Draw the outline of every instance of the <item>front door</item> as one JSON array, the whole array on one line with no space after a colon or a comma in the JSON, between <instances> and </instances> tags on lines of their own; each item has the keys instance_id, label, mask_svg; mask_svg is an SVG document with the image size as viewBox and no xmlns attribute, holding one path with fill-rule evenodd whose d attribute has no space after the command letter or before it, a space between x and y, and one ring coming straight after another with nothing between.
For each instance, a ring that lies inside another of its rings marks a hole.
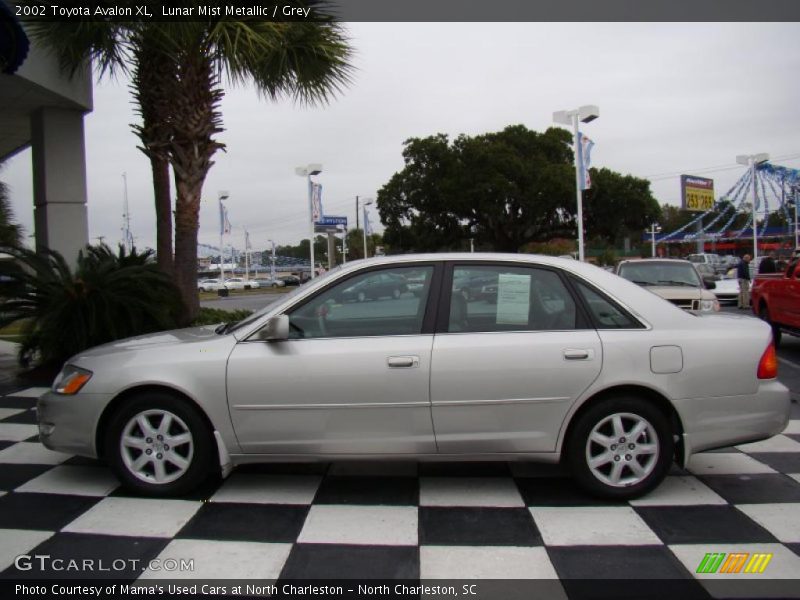
<instances>
[{"instance_id":1,"label":"front door","mask_svg":"<svg viewBox=\"0 0 800 600\"><path fill-rule=\"evenodd\" d=\"M290 318L290 340L275 342L248 341L237 344L228 362L227 383L230 412L241 448L249 453L294 454L392 454L436 452L430 414L429 384L433 335L423 327L435 269L430 263L415 267L383 268L359 274L332 286L287 311ZM397 284L385 293L372 284L376 274ZM404 284L410 278L423 283L413 294Z\"/></svg>"}]
</instances>

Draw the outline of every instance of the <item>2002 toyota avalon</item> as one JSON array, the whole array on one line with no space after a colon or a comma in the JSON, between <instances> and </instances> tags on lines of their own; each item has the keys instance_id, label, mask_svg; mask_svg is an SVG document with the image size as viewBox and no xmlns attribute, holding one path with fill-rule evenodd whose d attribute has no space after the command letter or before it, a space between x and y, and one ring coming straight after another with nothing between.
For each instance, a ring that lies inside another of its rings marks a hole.
<instances>
[{"instance_id":1,"label":"2002 toyota avalon","mask_svg":"<svg viewBox=\"0 0 800 600\"><path fill-rule=\"evenodd\" d=\"M789 391L776 380L777 362L768 324L736 315L698 315L685 312L617 275L578 261L529 255L438 254L378 258L346 264L238 323L173 331L116 342L86 351L70 359L38 406L40 439L49 448L107 460L126 486L148 495L183 495L211 473L248 462L412 457L421 460L563 460L586 491L611 497L629 499L652 490L664 477L674 459L684 464L694 452L763 439L783 431L789 417ZM362 302L342 302L343 292L376 275L419 282L415 289ZM497 292L489 298L467 300L452 282L473 277L489 279Z\"/></svg>"}]
</instances>

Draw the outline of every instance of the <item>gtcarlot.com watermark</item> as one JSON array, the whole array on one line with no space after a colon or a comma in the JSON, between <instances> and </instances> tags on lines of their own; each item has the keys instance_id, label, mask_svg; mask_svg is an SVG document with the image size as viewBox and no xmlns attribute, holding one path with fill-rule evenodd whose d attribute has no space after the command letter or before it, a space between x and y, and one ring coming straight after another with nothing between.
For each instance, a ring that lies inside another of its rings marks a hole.
<instances>
[{"instance_id":1,"label":"gtcarlot.com watermark","mask_svg":"<svg viewBox=\"0 0 800 600\"><path fill-rule=\"evenodd\" d=\"M36 554L37 555L20 555L15 558L14 565L19 571L27 571L36 570L58 572L82 572L86 573L105 572L112 572L148 571L161 573L182 572L194 572L194 559L159 558L146 561L139 559L94 559L90 558L76 559L68 559Z\"/></svg>"}]
</instances>

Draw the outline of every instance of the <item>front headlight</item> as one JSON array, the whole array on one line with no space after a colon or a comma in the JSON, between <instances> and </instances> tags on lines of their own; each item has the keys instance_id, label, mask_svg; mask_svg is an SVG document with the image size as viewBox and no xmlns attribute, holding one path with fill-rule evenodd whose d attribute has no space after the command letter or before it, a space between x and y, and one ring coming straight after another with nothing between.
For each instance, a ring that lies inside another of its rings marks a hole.
<instances>
[{"instance_id":1,"label":"front headlight","mask_svg":"<svg viewBox=\"0 0 800 600\"><path fill-rule=\"evenodd\" d=\"M90 380L93 374L92 372L72 365L66 365L59 374L53 384L52 389L57 393L68 395L73 395L79 392L82 387Z\"/></svg>"},{"instance_id":2,"label":"front headlight","mask_svg":"<svg viewBox=\"0 0 800 600\"><path fill-rule=\"evenodd\" d=\"M717 299L713 300L700 300L700 310L704 312L716 311L720 311L720 305Z\"/></svg>"}]
</instances>

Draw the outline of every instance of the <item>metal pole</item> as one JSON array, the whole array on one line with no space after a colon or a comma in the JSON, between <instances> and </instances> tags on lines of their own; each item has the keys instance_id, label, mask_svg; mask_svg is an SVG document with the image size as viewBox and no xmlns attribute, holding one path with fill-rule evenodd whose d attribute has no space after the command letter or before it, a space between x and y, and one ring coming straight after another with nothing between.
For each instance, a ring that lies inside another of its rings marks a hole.
<instances>
[{"instance_id":1,"label":"metal pole","mask_svg":"<svg viewBox=\"0 0 800 600\"><path fill-rule=\"evenodd\" d=\"M752 263L754 268L757 272L758 266L758 249L757 216L756 204L757 200L756 162L755 157L751 157L751 170L753 189L753 199L752 212L753 224L752 222L753 230L753 256Z\"/></svg>"},{"instance_id":2,"label":"metal pole","mask_svg":"<svg viewBox=\"0 0 800 600\"><path fill-rule=\"evenodd\" d=\"M342 264L346 264L347 250L347 230L345 227L342 243Z\"/></svg>"},{"instance_id":3,"label":"metal pole","mask_svg":"<svg viewBox=\"0 0 800 600\"><path fill-rule=\"evenodd\" d=\"M224 284L224 254L223 243L224 221L224 215L223 208L222 199L220 196L219 200L220 210L220 285Z\"/></svg>"},{"instance_id":4,"label":"metal pole","mask_svg":"<svg viewBox=\"0 0 800 600\"><path fill-rule=\"evenodd\" d=\"M313 201L313 183L310 174L308 176L307 174L308 186L309 215L310 219L310 277L312 280L315 276L315 267L314 244L315 227L314 226Z\"/></svg>"},{"instance_id":5,"label":"metal pole","mask_svg":"<svg viewBox=\"0 0 800 600\"><path fill-rule=\"evenodd\" d=\"M356 229L359 229L359 197L358 195L354 198L356 198Z\"/></svg>"},{"instance_id":6,"label":"metal pole","mask_svg":"<svg viewBox=\"0 0 800 600\"><path fill-rule=\"evenodd\" d=\"M577 219L579 260L583 262L585 257L584 248L583 219L580 167L581 168L579 158L579 115L577 110L573 115L574 139L575 170L576 174Z\"/></svg>"},{"instance_id":7,"label":"metal pole","mask_svg":"<svg viewBox=\"0 0 800 600\"><path fill-rule=\"evenodd\" d=\"M655 235L656 233L655 224L651 224L651 235L652 253L651 257L656 257L656 252Z\"/></svg>"},{"instance_id":8,"label":"metal pole","mask_svg":"<svg viewBox=\"0 0 800 600\"><path fill-rule=\"evenodd\" d=\"M271 244L271 262L270 277L274 282L275 276L275 263L276 259L275 252L275 242L272 240L270 240Z\"/></svg>"},{"instance_id":9,"label":"metal pole","mask_svg":"<svg viewBox=\"0 0 800 600\"><path fill-rule=\"evenodd\" d=\"M363 240L364 258L366 259L368 256L367 244L366 223L367 225L366 204L363 209L364 211L364 221L363 236Z\"/></svg>"}]
</instances>

